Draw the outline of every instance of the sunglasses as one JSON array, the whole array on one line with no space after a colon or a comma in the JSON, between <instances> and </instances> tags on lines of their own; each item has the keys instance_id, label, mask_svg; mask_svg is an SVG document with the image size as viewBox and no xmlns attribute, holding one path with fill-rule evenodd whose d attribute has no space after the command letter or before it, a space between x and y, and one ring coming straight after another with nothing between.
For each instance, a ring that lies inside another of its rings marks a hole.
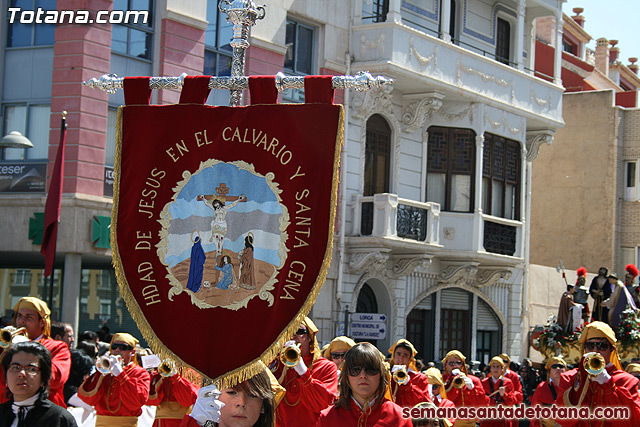
<instances>
[{"instance_id":1,"label":"sunglasses","mask_svg":"<svg viewBox=\"0 0 640 427\"><path fill-rule=\"evenodd\" d=\"M133 346L132 348L130 345L124 344L117 344L115 343L111 345L111 349L114 350L129 351L133 350Z\"/></svg>"},{"instance_id":2,"label":"sunglasses","mask_svg":"<svg viewBox=\"0 0 640 427\"><path fill-rule=\"evenodd\" d=\"M358 366L354 366L350 368L349 368L348 372L349 376L355 377L359 375L360 375L361 371L364 369L366 375L371 376L373 376L381 373L380 372L379 370L371 366L364 366L366 367Z\"/></svg>"},{"instance_id":3,"label":"sunglasses","mask_svg":"<svg viewBox=\"0 0 640 427\"><path fill-rule=\"evenodd\" d=\"M603 351L609 350L611 345L607 342L603 341L599 341L597 342L586 342L584 346L585 350L592 351L596 349Z\"/></svg>"},{"instance_id":4,"label":"sunglasses","mask_svg":"<svg viewBox=\"0 0 640 427\"><path fill-rule=\"evenodd\" d=\"M447 364L449 366L461 366L464 364L460 361L448 361Z\"/></svg>"},{"instance_id":5,"label":"sunglasses","mask_svg":"<svg viewBox=\"0 0 640 427\"><path fill-rule=\"evenodd\" d=\"M555 364L551 365L551 368L554 369L564 369L566 368L565 365L561 364Z\"/></svg>"},{"instance_id":6,"label":"sunglasses","mask_svg":"<svg viewBox=\"0 0 640 427\"><path fill-rule=\"evenodd\" d=\"M295 335L304 335L308 334L308 330L306 329L301 328L296 331Z\"/></svg>"},{"instance_id":7,"label":"sunglasses","mask_svg":"<svg viewBox=\"0 0 640 427\"><path fill-rule=\"evenodd\" d=\"M345 354L344 352L334 352L332 353L331 354L331 358L334 359L343 359Z\"/></svg>"}]
</instances>

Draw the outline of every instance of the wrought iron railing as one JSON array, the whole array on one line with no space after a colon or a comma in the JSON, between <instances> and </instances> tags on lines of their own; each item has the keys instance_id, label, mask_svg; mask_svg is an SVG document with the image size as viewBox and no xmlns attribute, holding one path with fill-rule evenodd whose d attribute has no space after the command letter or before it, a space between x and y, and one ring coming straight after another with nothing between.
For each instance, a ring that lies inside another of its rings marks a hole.
<instances>
[{"instance_id":1,"label":"wrought iron railing","mask_svg":"<svg viewBox=\"0 0 640 427\"><path fill-rule=\"evenodd\" d=\"M484 234L483 243L484 247L487 252L505 255L514 256L517 250L518 234L518 228L517 226L496 221L489 220L485 216L484 227Z\"/></svg>"}]
</instances>

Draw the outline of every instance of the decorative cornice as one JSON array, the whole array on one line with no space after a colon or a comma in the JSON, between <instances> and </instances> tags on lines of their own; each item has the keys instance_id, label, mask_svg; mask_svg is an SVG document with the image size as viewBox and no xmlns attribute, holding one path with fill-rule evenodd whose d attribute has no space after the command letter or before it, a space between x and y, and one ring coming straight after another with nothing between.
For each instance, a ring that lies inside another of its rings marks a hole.
<instances>
[{"instance_id":1,"label":"decorative cornice","mask_svg":"<svg viewBox=\"0 0 640 427\"><path fill-rule=\"evenodd\" d=\"M402 276L407 276L412 274L415 270L419 268L423 268L427 269L430 264L431 260L421 255L416 255L416 256L393 258L393 266L392 270L394 278L398 278Z\"/></svg>"},{"instance_id":2,"label":"decorative cornice","mask_svg":"<svg viewBox=\"0 0 640 427\"><path fill-rule=\"evenodd\" d=\"M478 267L474 264L451 264L442 269L438 282L450 285L463 286L476 286L476 276L478 272Z\"/></svg>"},{"instance_id":3,"label":"decorative cornice","mask_svg":"<svg viewBox=\"0 0 640 427\"><path fill-rule=\"evenodd\" d=\"M539 152L540 146L544 143L551 145L553 138L554 132L550 130L540 130L536 131L528 131L526 137L526 145L527 153L526 160L530 162L534 161L537 157Z\"/></svg>"},{"instance_id":4,"label":"decorative cornice","mask_svg":"<svg viewBox=\"0 0 640 427\"><path fill-rule=\"evenodd\" d=\"M441 108L443 99L446 95L436 92L430 92L428 93L407 95L403 96L403 112L402 121L405 126L405 132L413 132L423 126L426 120L432 117L433 113Z\"/></svg>"},{"instance_id":5,"label":"decorative cornice","mask_svg":"<svg viewBox=\"0 0 640 427\"><path fill-rule=\"evenodd\" d=\"M512 275L512 271L499 268L482 268L477 275L478 285L481 287L486 287L491 286L501 279L506 280L510 279Z\"/></svg>"},{"instance_id":6,"label":"decorative cornice","mask_svg":"<svg viewBox=\"0 0 640 427\"><path fill-rule=\"evenodd\" d=\"M375 275L382 273L381 275L385 275L384 273L386 269L386 263L389 258L389 254L378 251L373 251L369 252L360 252L352 253L349 258L349 266L352 272L358 274L365 272Z\"/></svg>"},{"instance_id":7,"label":"decorative cornice","mask_svg":"<svg viewBox=\"0 0 640 427\"><path fill-rule=\"evenodd\" d=\"M476 103L472 101L467 108L455 113L453 113L443 108L436 110L437 114L442 117L449 121L457 121L462 119L468 115L469 117L469 123L473 124L474 117L473 110Z\"/></svg>"}]
</instances>

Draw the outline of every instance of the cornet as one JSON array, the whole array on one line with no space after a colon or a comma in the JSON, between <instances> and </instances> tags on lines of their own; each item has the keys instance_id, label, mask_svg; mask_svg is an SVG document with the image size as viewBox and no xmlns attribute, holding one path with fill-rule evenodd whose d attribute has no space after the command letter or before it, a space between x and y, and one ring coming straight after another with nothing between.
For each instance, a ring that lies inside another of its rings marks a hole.
<instances>
[{"instance_id":1,"label":"cornet","mask_svg":"<svg viewBox=\"0 0 640 427\"><path fill-rule=\"evenodd\" d=\"M176 364L174 360L170 359L166 359L162 361L162 362L158 367L157 369L159 374L163 377L170 377L176 374L177 372Z\"/></svg>"},{"instance_id":2,"label":"cornet","mask_svg":"<svg viewBox=\"0 0 640 427\"><path fill-rule=\"evenodd\" d=\"M7 326L7 327L0 329L0 347L5 348L9 346L14 342L29 341L27 330L25 327L18 328L11 326Z\"/></svg>"},{"instance_id":3,"label":"cornet","mask_svg":"<svg viewBox=\"0 0 640 427\"><path fill-rule=\"evenodd\" d=\"M298 364L300 357L301 357L300 344L296 343L284 347L281 353L280 357L283 364L288 367L292 367Z\"/></svg>"},{"instance_id":4,"label":"cornet","mask_svg":"<svg viewBox=\"0 0 640 427\"><path fill-rule=\"evenodd\" d=\"M587 372L590 376L596 376L600 374L605 368L605 360L600 354L595 352L585 354L584 363L584 367Z\"/></svg>"},{"instance_id":5,"label":"cornet","mask_svg":"<svg viewBox=\"0 0 640 427\"><path fill-rule=\"evenodd\" d=\"M406 366L400 364L401 368L393 372L393 377L395 381L396 381L398 385L404 385L408 383L410 379L407 370Z\"/></svg>"},{"instance_id":6,"label":"cornet","mask_svg":"<svg viewBox=\"0 0 640 427\"><path fill-rule=\"evenodd\" d=\"M459 375L455 377L454 377L452 383L453 381L453 386L458 389L460 389L464 387L465 385L465 381L463 375Z\"/></svg>"},{"instance_id":7,"label":"cornet","mask_svg":"<svg viewBox=\"0 0 640 427\"><path fill-rule=\"evenodd\" d=\"M106 375L110 373L113 362L110 357L112 356L108 353L107 353L97 359L96 362L96 368L102 375ZM115 358L121 359L120 355Z\"/></svg>"}]
</instances>

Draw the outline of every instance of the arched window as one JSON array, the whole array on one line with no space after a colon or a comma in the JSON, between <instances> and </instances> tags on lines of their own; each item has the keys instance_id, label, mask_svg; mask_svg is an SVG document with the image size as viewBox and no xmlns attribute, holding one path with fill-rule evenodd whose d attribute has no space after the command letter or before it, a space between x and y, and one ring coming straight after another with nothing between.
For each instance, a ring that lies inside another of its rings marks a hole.
<instances>
[{"instance_id":1,"label":"arched window","mask_svg":"<svg viewBox=\"0 0 640 427\"><path fill-rule=\"evenodd\" d=\"M378 313L378 307L377 300L374 293L372 289L369 285L365 283L360 291L358 296L356 308L356 312L361 313Z\"/></svg>"},{"instance_id":2,"label":"arched window","mask_svg":"<svg viewBox=\"0 0 640 427\"><path fill-rule=\"evenodd\" d=\"M371 196L375 194L389 192L390 152L391 154L391 131L390 127L384 118L379 115L374 115L367 121L366 128L366 143L365 158L364 181L364 196Z\"/></svg>"}]
</instances>

